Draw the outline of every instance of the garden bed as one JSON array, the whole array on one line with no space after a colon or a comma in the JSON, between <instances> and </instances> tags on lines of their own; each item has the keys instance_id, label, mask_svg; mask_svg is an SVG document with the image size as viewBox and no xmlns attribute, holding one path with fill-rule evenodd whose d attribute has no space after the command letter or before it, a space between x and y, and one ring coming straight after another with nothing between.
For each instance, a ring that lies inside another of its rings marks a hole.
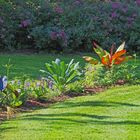
<instances>
[{"instance_id":1,"label":"garden bed","mask_svg":"<svg viewBox=\"0 0 140 140\"><path fill-rule=\"evenodd\" d=\"M73 92L69 93L62 94L58 96L56 96L54 97L46 101L47 100L27 100L25 104L19 108L15 108L13 113L11 117L10 115L11 118L15 118L18 113L29 112L33 111L40 108L47 108L51 105L59 102L63 102L71 98L82 96L84 96L96 94L102 92L106 90L106 87L93 87L95 88L89 87L91 88L85 88L84 93L74 93L76 92L72 93ZM8 117L9 120L9 118L7 115L7 112L5 108L1 108L3 109L0 112L0 122L6 120L7 118Z\"/></svg>"}]
</instances>

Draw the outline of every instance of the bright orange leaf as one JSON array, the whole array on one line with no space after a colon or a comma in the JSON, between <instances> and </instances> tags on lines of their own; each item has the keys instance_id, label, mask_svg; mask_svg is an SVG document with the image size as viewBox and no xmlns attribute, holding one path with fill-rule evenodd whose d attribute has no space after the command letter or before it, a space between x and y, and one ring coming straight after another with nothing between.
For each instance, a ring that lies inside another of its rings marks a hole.
<instances>
[{"instance_id":1,"label":"bright orange leaf","mask_svg":"<svg viewBox=\"0 0 140 140\"><path fill-rule=\"evenodd\" d=\"M125 45L125 42L122 43L118 48L114 54L113 55L113 51L115 47L114 43L113 45L112 45L110 53L103 49L95 42L93 42L94 48L94 50L99 57L102 64L107 67L110 68L114 65L117 65L127 61L132 57L128 56L123 56L126 54L126 50L124 49ZM98 60L95 59L91 57L85 56L87 57L83 57L85 60L91 64L98 64Z\"/></svg>"}]
</instances>

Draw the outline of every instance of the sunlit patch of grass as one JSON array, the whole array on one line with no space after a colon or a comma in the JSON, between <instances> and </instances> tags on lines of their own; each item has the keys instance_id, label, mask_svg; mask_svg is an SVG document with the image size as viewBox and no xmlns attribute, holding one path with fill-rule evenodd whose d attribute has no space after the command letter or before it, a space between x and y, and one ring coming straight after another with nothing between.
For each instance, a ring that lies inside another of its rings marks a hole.
<instances>
[{"instance_id":1,"label":"sunlit patch of grass","mask_svg":"<svg viewBox=\"0 0 140 140\"><path fill-rule=\"evenodd\" d=\"M31 113L26 113L21 115L15 119L4 122L0 127L0 139L5 140L139 140L140 136L139 129L140 131L140 86L121 86L123 87L118 87L110 89L100 94L97 94L93 96L86 96L74 98L66 101L62 103L58 103L48 108L41 109Z\"/></svg>"},{"instance_id":2,"label":"sunlit patch of grass","mask_svg":"<svg viewBox=\"0 0 140 140\"><path fill-rule=\"evenodd\" d=\"M2 54L4 55L0 55L0 71L1 75L5 74L5 70L4 67L1 67L5 64L8 63L9 59L10 59L13 66L11 70L11 75L10 77L12 78L16 76L23 76L21 75L26 74L33 78L39 78L41 74L39 71L40 69L44 68L45 63L48 62L52 62L50 61L57 59L55 58L60 58L62 60L66 60L64 61L68 62L72 59L75 59L75 61L79 61L82 68L83 67L84 67L86 63L83 59L82 56L89 55L89 56L93 56L93 54L65 54L61 55L53 54L46 54L41 55L35 54L28 55L20 54ZM133 59L128 63L138 65L140 68L140 59L138 58L137 60Z\"/></svg>"}]
</instances>

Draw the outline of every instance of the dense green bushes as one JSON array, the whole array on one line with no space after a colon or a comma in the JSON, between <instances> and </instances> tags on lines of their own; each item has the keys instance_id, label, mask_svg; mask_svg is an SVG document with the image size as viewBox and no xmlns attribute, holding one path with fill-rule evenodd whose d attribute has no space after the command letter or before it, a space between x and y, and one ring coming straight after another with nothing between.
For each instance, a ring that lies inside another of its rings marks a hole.
<instances>
[{"instance_id":1,"label":"dense green bushes","mask_svg":"<svg viewBox=\"0 0 140 140\"><path fill-rule=\"evenodd\" d=\"M127 45L130 51L136 51L140 50L140 9L139 11L140 6L139 1L133 2L124 1L122 2L98 2L79 0L72 0L66 1L66 0L46 2L45 0L12 0L12 2L2 1L0 3L0 46L1 48L13 50L14 49L23 49L27 48L36 49L42 49L62 51L62 50L69 51L73 50L82 51L91 51L91 44L92 40L97 40L101 43L104 48L111 49L108 47L114 42L118 43L124 40L128 42Z\"/></svg>"}]
</instances>

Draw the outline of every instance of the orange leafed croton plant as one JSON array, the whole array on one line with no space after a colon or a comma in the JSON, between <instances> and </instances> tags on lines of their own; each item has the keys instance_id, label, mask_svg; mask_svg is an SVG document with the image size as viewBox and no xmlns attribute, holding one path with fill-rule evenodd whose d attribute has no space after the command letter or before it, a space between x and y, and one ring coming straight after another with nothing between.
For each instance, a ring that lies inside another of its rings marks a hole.
<instances>
[{"instance_id":1,"label":"orange leafed croton plant","mask_svg":"<svg viewBox=\"0 0 140 140\"><path fill-rule=\"evenodd\" d=\"M100 61L106 68L110 68L114 65L118 65L124 62L129 60L132 57L130 56L126 56L126 49L124 49L125 45L125 42L122 43L118 48L114 54L114 50L115 46L114 44L112 45L110 53L103 49L95 42L93 42L94 48L93 48L97 55L99 56L100 60ZM94 64L95 65L99 63L99 61L96 59L92 57L86 56L82 57L88 62L91 64Z\"/></svg>"}]
</instances>

